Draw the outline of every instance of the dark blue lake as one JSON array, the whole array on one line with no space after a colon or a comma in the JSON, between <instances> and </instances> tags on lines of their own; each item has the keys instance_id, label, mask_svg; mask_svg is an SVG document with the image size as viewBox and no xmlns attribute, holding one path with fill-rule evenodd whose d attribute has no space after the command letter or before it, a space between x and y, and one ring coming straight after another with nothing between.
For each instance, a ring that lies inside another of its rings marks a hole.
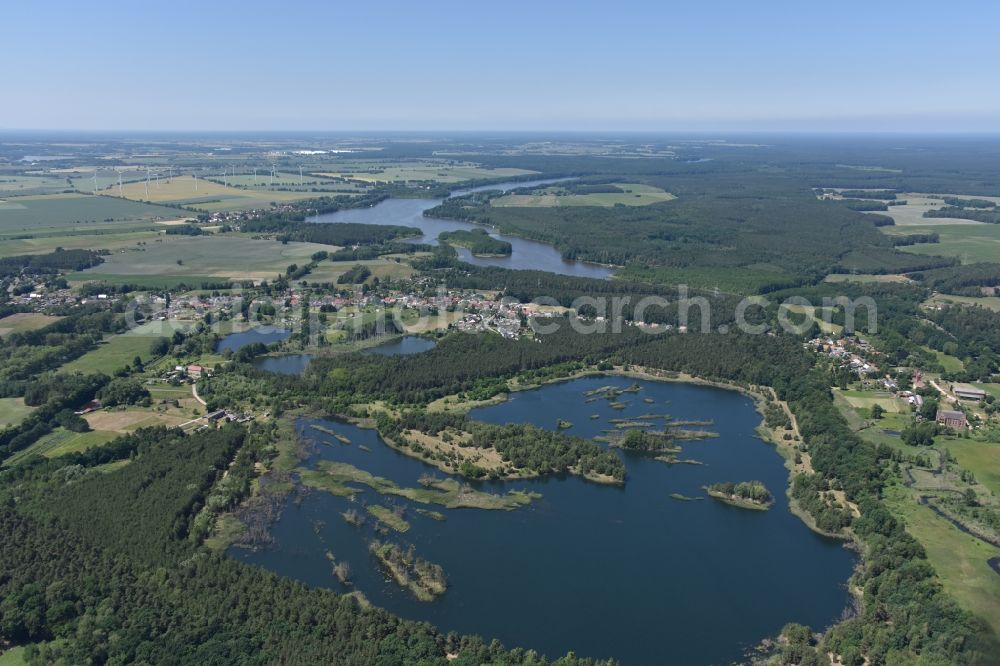
<instances>
[{"instance_id":1,"label":"dark blue lake","mask_svg":"<svg viewBox=\"0 0 1000 666\"><path fill-rule=\"evenodd\" d=\"M428 507L447 515L443 522L417 512L422 506L400 498L380 497L367 487L354 501L310 490L301 503L289 499L273 529L274 544L254 552L231 548L230 555L313 585L348 591L333 576L326 552L351 565L354 583L372 602L402 616L431 622L445 631L476 633L557 657L572 649L579 655L617 658L624 664L727 664L792 620L821 629L836 621L849 600L845 585L855 560L838 542L813 533L789 511L784 492L788 476L779 454L754 434L760 419L750 399L733 391L679 383L639 382L641 391L618 396L625 409L611 409L608 400L588 398L584 392L611 384L623 388L635 382L621 377L593 377L513 394L508 402L472 411L474 418L495 423L530 422L554 430L559 418L574 423L567 433L590 438L613 426L609 419L669 413L677 419L710 420L718 438L684 442L681 457L704 463L670 465L638 455L625 455L628 475L626 487L598 485L573 477L479 484L485 490L527 489L543 494L543 498L512 512ZM371 522L360 530L345 523L339 514L352 506L362 511L365 503L404 504L411 530L390 538L443 567L449 582L448 592L435 602L420 602L385 577L366 550L366 539L374 538ZM300 419L296 427L314 446L305 466L327 459L346 462L411 488L422 474L439 471L384 446L375 432L340 423ZM678 502L669 495L704 496L701 486L718 481L762 480L777 498L768 512L746 511L710 500ZM313 422L349 438L349 445L310 427Z\"/></svg>"},{"instance_id":2,"label":"dark blue lake","mask_svg":"<svg viewBox=\"0 0 1000 666\"><path fill-rule=\"evenodd\" d=\"M280 374L298 375L302 375L313 358L311 354L287 354L289 355L259 357L253 360L253 365L259 369Z\"/></svg>"},{"instance_id":3,"label":"dark blue lake","mask_svg":"<svg viewBox=\"0 0 1000 666\"><path fill-rule=\"evenodd\" d=\"M235 352L245 346L258 342L267 345L287 339L292 334L289 330L266 326L252 328L246 331L231 333L227 335L218 342L215 349L216 352L222 352L229 349Z\"/></svg>"},{"instance_id":4,"label":"dark blue lake","mask_svg":"<svg viewBox=\"0 0 1000 666\"><path fill-rule=\"evenodd\" d=\"M388 356L406 355L418 353L428 350L436 346L436 341L417 336L405 336L376 346L365 349L360 353L367 354L376 354Z\"/></svg>"}]
</instances>

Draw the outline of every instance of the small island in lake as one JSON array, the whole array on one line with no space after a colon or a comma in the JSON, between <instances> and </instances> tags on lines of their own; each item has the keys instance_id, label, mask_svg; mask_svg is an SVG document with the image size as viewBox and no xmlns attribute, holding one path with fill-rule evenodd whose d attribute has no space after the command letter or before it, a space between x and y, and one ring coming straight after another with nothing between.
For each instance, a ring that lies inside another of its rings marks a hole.
<instances>
[{"instance_id":1,"label":"small island in lake","mask_svg":"<svg viewBox=\"0 0 1000 666\"><path fill-rule=\"evenodd\" d=\"M504 257L512 255L512 247L511 243L492 238L485 229L472 229L470 230L459 230L448 232L441 232L438 237L440 241L466 248L476 257Z\"/></svg>"},{"instance_id":2,"label":"small island in lake","mask_svg":"<svg viewBox=\"0 0 1000 666\"><path fill-rule=\"evenodd\" d=\"M735 483L729 482L720 482L704 487L709 496L728 504L741 508L757 510L768 510L774 502L773 497L761 481L752 481Z\"/></svg>"},{"instance_id":3,"label":"small island in lake","mask_svg":"<svg viewBox=\"0 0 1000 666\"><path fill-rule=\"evenodd\" d=\"M447 586L445 575L440 566L416 557L412 546L405 551L395 543L386 543L376 540L369 543L369 550L393 578L397 584L411 592L419 601L432 601L445 593Z\"/></svg>"},{"instance_id":4,"label":"small island in lake","mask_svg":"<svg viewBox=\"0 0 1000 666\"><path fill-rule=\"evenodd\" d=\"M626 430L622 436L611 441L610 445L624 450L642 453L661 453L665 452L676 453L682 450L675 445L671 436L667 433L646 430L637 428Z\"/></svg>"}]
</instances>

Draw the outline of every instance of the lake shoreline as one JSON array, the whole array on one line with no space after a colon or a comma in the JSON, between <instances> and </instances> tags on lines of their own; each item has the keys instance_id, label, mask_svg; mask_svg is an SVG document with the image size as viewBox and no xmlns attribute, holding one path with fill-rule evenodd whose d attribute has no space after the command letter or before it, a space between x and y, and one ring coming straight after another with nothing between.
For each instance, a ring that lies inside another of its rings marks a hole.
<instances>
[{"instance_id":1,"label":"lake shoreline","mask_svg":"<svg viewBox=\"0 0 1000 666\"><path fill-rule=\"evenodd\" d=\"M470 583L469 573L440 545L442 539L462 539L467 530L483 521L497 524L506 541L516 534L521 534L522 524L537 532L540 526L552 521L552 525L539 533L545 534L567 530L565 537L582 545L588 543L588 529L579 530L571 523L559 519L558 512L565 510L567 517L581 511L587 525L596 520L593 528L609 529L627 535L646 519L640 518L644 513L629 512L626 507L641 498L641 507L656 507L649 516L659 516L664 522L659 524L676 526L699 518L694 517L704 512L728 525L727 529L715 532L719 536L711 538L724 541L742 534L744 539L766 524L772 529L777 525L783 525L782 532L795 542L790 546L794 552L804 544L816 543L816 537L806 530L801 529L799 521L783 512L771 512L771 518L765 518L766 512L759 512L756 517L739 515L721 507L712 507L699 496L695 486L682 481L677 485L668 479L692 478L688 474L695 474L698 479L698 488L720 476L741 476L746 469L742 467L731 469L727 466L720 467L713 473L687 471L674 477L663 477L649 462L630 459L636 465L634 477L629 485L636 490L629 493L617 493L595 489L593 485L580 477L548 481L538 480L549 485L525 485L530 479L512 481L512 487L529 491L539 490L543 496L538 504L522 512L488 512L481 517L471 518L475 514L463 510L447 511L447 522L422 516L418 507L405 517L407 523L413 523L404 538L416 544L420 556L441 564L453 576L454 587L437 603L424 606L422 611L415 608L419 601L410 593L400 593L401 588L390 581L395 591L387 586L386 576L375 570L357 570L354 585L370 595L374 604L404 616L425 620L447 629L464 628L465 614L455 606L467 596L482 592L481 587ZM266 545L252 552L235 548L228 552L232 557L261 565L285 575L300 577L309 584L339 588L336 580L331 581L329 563L311 555L305 555L291 547L293 535L301 535L302 540L313 539L317 529L325 531L320 543L342 543L332 539L343 529L338 521L330 521L329 526L324 527L325 515L352 506L347 499L328 493L307 493L302 496L308 500L300 505L294 495L285 501L281 518L273 523L274 546ZM739 439L735 441L727 434L731 454L740 460L755 461L770 470L769 476L759 476L752 472L745 472L756 478L763 478L768 485L777 486L785 479L786 473L769 454L763 453L759 447L746 445L746 437L755 438L755 426L760 419L750 402L738 396L715 394L705 390L658 387L650 384L644 386L642 393L629 392L629 409L637 415L643 411L673 411L677 414L703 421L711 418L720 409L739 415ZM341 446L329 436L317 437L320 441L318 448L309 447L307 442L298 443L319 455L337 460L348 460L360 469L370 469L370 473L394 479L401 487L390 495L404 492L411 494L409 479L415 478L420 472L412 467L416 462L426 466L427 461L400 451L381 438L385 444L380 455L372 441L378 441L372 420L355 419L364 412L351 410L357 417L351 418L338 417L335 421L356 427L367 425L367 436L357 430L341 429L336 425L319 423L333 430L340 430L353 441L353 446ZM584 398L575 386L556 389L562 397L555 403L561 406L546 409L547 399L533 396L519 400L518 415L526 409L535 413L534 420L528 422L540 427L555 427L555 414L560 414L574 423L589 439L597 425L585 427L590 421L583 417L595 410L600 410L606 418L618 418L618 414L603 401L593 406L583 406ZM543 382L532 382L533 386L511 382L511 390L505 395L492 397L490 403L499 404L513 398L513 391L569 382L577 378L589 378L581 388L592 389L603 384L612 384L623 389L632 382L619 379L605 382L600 377L622 377L626 372L600 371L595 368L582 368L569 377L548 378ZM827 606L829 614L810 620L808 613L793 616L814 625L818 622L825 625L833 622L836 614L852 603L841 600L834 610L830 603L838 600L836 589L844 598L843 581L849 576L850 568L846 555L831 556L847 570L842 575L828 581L823 588ZM370 560L370 555L362 556L351 551L361 547L351 531L350 541L336 549L338 560L349 561L351 565ZM398 461L391 464L408 471L402 479L387 473L387 468L368 467L364 456L377 454L380 459ZM515 412L505 412L501 415L491 416L487 413L473 415L478 420L497 423L515 419ZM731 456L713 448L703 450L711 465L723 464L719 456L732 460ZM294 564L304 557L313 563L308 565L309 574L296 573L300 564ZM299 420L295 432L305 432L308 440L311 422ZM472 486L490 492L504 492L503 484L480 487L477 483ZM400 499L380 500L373 497L369 501L391 508ZM756 641L772 630L768 627L760 627L749 640ZM828 553L832 551L844 551L828 540L822 548ZM583 509L587 505L566 501L571 497L593 502L589 509ZM356 453L361 443L368 443L374 453ZM372 409L386 409L393 413L394 408L387 405L372 405ZM564 410L569 404L579 404L578 412ZM642 403L661 405L673 404L672 408L648 407ZM711 384L705 380L698 382L677 381L678 384ZM758 544L761 556L766 556L767 546ZM511 636L509 626L506 634L500 633L498 637L502 640ZM547 646L545 639L536 637L531 644L537 639L542 646ZM400 495L408 504L417 500ZM402 534L399 530L389 527L389 533ZM625 576L628 581L638 583L634 576ZM378 528L378 522L371 522L370 530ZM470 623L468 631L475 631L477 626ZM673 503L674 509L665 508L665 503ZM308 510L315 512L306 517L302 512ZM658 503L652 500L654 496L664 501ZM815 545L803 551L812 553ZM718 388L735 389L727 384ZM402 460L408 460L410 467L403 465ZM550 650L560 649L557 642ZM490 611L484 610L484 617L490 616ZM358 495L362 506L367 503ZM298 411L296 416L309 416ZM426 472L433 474L433 470L425 467ZM318 514L316 506L324 507ZM462 482L462 477L450 477ZM338 539L348 539L343 533ZM626 502L624 506L618 507L619 502ZM651 400L640 400L647 395ZM660 480L651 485L653 478ZM717 400L719 407L712 407ZM664 377L649 378L662 380ZM295 418L290 412L287 417ZM415 486L411 492L418 492ZM365 581L366 574L371 580Z\"/></svg>"}]
</instances>

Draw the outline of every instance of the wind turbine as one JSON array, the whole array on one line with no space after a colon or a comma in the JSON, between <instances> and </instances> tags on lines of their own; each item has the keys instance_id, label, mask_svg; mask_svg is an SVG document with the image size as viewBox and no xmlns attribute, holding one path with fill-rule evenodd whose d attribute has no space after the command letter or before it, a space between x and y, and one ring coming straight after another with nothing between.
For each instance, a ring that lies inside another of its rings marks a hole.
<instances>
[{"instance_id":1,"label":"wind turbine","mask_svg":"<svg viewBox=\"0 0 1000 666\"><path fill-rule=\"evenodd\" d=\"M95 196L97 193L97 170L95 169L93 173L93 182L94 184L93 189Z\"/></svg>"},{"instance_id":2,"label":"wind turbine","mask_svg":"<svg viewBox=\"0 0 1000 666\"><path fill-rule=\"evenodd\" d=\"M145 185L145 194L147 201L149 198L149 189L150 171L148 166L146 170L147 171Z\"/></svg>"},{"instance_id":3,"label":"wind turbine","mask_svg":"<svg viewBox=\"0 0 1000 666\"><path fill-rule=\"evenodd\" d=\"M273 163L271 167L270 183L269 187L273 187L273 182L275 170Z\"/></svg>"},{"instance_id":4,"label":"wind turbine","mask_svg":"<svg viewBox=\"0 0 1000 666\"><path fill-rule=\"evenodd\" d=\"M120 197L123 197L123 191L122 180L121 171L117 171L118 175L118 179L119 193Z\"/></svg>"},{"instance_id":5,"label":"wind turbine","mask_svg":"<svg viewBox=\"0 0 1000 666\"><path fill-rule=\"evenodd\" d=\"M303 178L302 167L300 164L299 168L300 174L300 188L303 184Z\"/></svg>"},{"instance_id":6,"label":"wind turbine","mask_svg":"<svg viewBox=\"0 0 1000 666\"><path fill-rule=\"evenodd\" d=\"M254 168L253 171L254 183L255 187L257 183L257 168Z\"/></svg>"},{"instance_id":7,"label":"wind turbine","mask_svg":"<svg viewBox=\"0 0 1000 666\"><path fill-rule=\"evenodd\" d=\"M224 185L228 187L228 171L224 168L223 176L224 180Z\"/></svg>"}]
</instances>

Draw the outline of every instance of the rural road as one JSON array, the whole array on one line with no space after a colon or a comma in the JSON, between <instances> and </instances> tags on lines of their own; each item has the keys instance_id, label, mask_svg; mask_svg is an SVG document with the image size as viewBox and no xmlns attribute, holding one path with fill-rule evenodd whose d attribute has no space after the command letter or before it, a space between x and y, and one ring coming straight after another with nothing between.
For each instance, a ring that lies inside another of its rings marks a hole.
<instances>
[{"instance_id":1,"label":"rural road","mask_svg":"<svg viewBox=\"0 0 1000 666\"><path fill-rule=\"evenodd\" d=\"M956 401L958 400L956 396L952 395L946 391L933 380L929 379L928 378L928 382L942 395L946 398L952 401Z\"/></svg>"},{"instance_id":2,"label":"rural road","mask_svg":"<svg viewBox=\"0 0 1000 666\"><path fill-rule=\"evenodd\" d=\"M203 406L207 405L206 401L200 398L197 391L197 386L196 382L192 384L192 394L193 398L197 401Z\"/></svg>"}]
</instances>

